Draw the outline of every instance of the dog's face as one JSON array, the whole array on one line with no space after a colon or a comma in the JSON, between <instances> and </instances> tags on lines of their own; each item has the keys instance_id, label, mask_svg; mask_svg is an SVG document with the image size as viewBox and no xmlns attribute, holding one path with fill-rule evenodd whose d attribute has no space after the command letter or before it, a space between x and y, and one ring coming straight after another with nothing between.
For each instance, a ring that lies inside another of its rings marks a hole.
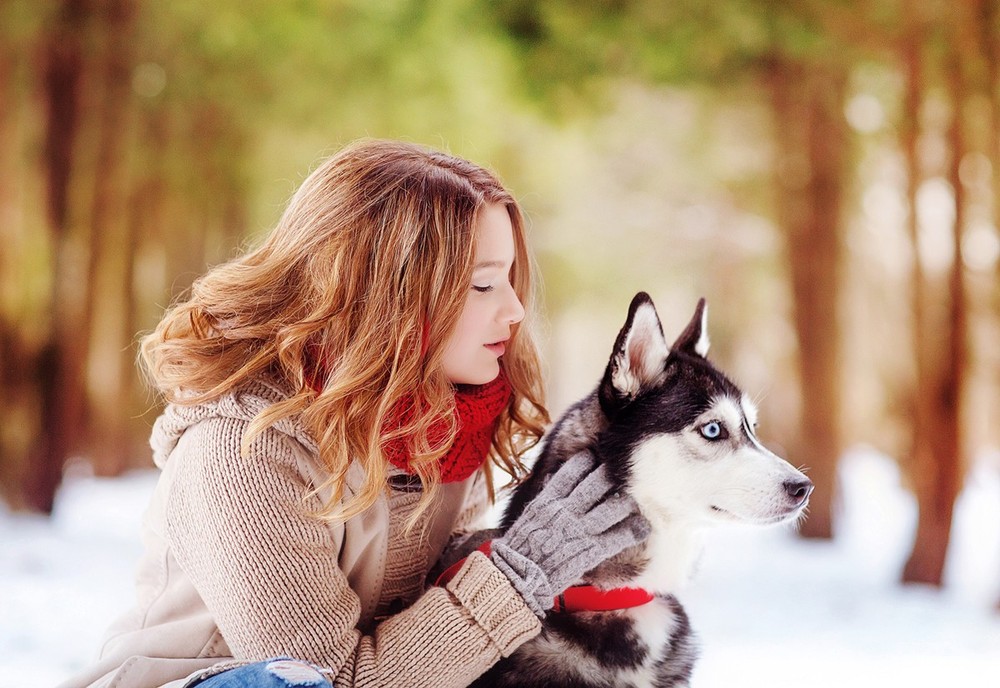
<instances>
[{"instance_id":1,"label":"dog's face","mask_svg":"<svg viewBox=\"0 0 1000 688\"><path fill-rule=\"evenodd\" d=\"M706 359L708 344L705 301L700 302L693 319L671 348L666 344L655 308L647 295L639 293L633 301L598 392L601 407L608 420L608 429L599 436L599 453L613 466L649 520L700 523L727 522L774 524L801 516L813 485L800 471L765 448L755 436L756 407L744 394Z\"/></svg>"}]
</instances>

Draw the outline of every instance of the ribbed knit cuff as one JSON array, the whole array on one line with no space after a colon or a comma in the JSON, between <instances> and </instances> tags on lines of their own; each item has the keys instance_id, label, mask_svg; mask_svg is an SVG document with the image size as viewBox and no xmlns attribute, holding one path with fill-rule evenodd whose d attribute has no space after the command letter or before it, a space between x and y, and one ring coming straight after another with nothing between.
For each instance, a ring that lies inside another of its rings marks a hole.
<instances>
[{"instance_id":1,"label":"ribbed knit cuff","mask_svg":"<svg viewBox=\"0 0 1000 688\"><path fill-rule=\"evenodd\" d=\"M541 629L540 620L526 604L520 594L514 589L506 576L483 554L477 551L472 553L459 571L446 587L469 611L494 642L503 656L508 656L522 644L540 633Z\"/></svg>"},{"instance_id":2,"label":"ribbed knit cuff","mask_svg":"<svg viewBox=\"0 0 1000 688\"><path fill-rule=\"evenodd\" d=\"M544 618L548 610L553 607L554 593L544 572L537 564L507 545L504 539L492 542L491 561L508 579L527 604L539 618Z\"/></svg>"}]
</instances>

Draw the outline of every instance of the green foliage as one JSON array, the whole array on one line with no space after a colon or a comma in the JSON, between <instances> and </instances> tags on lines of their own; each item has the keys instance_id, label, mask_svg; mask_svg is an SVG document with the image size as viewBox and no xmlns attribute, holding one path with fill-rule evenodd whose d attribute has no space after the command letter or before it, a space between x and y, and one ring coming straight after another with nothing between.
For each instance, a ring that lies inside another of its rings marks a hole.
<instances>
[{"instance_id":1,"label":"green foliage","mask_svg":"<svg viewBox=\"0 0 1000 688\"><path fill-rule=\"evenodd\" d=\"M895 53L902 24L899 0L363 0L214 0L131 0L138 14L128 44L132 90L123 142L128 198L115 201L138 223L137 327L151 328L162 306L195 276L274 224L288 197L318 159L359 136L394 137L446 148L497 169L527 209L544 274L549 309L607 301L616 321L621 304L638 288L720 294L724 284L740 291L724 321L748 326L768 308L779 318L786 298L774 213L775 140L767 75L780 60L817 73L832 65L851 75L851 91L876 96L891 123L898 114L900 85ZM0 52L17 58L16 80L3 93L16 99L17 141L6 144L25 177L18 200L32 220L16 230L24 247L30 235L45 236L39 129L44 118L36 51L61 4L55 0L0 0ZM31 319L50 283L49 257L39 240L18 252L19 271L3 277L17 288L18 319ZM108 0L89 0L87 107L102 103L101 51L114 41L99 35L99 12ZM76 203L85 206L98 171L87 167L85 154L76 175ZM83 118L81 151L93 150L98 134L92 116ZM923 20L943 15L941 2L917 2ZM949 36L942 26L931 25L927 53ZM878 134L885 144L893 135L888 127ZM75 217L89 218L89 208L79 207Z\"/></svg>"},{"instance_id":2,"label":"green foliage","mask_svg":"<svg viewBox=\"0 0 1000 688\"><path fill-rule=\"evenodd\" d=\"M879 11L886 3L809 0L726 0L708 3L701 0L525 0L479 0L482 10L505 36L523 67L521 74L529 93L555 113L575 112L576 107L600 102L601 87L610 79L625 77L678 85L709 84L720 87L758 77L763 67L777 56L802 61L847 60L859 44L850 27L865 25L864 13Z\"/></svg>"},{"instance_id":3,"label":"green foliage","mask_svg":"<svg viewBox=\"0 0 1000 688\"><path fill-rule=\"evenodd\" d=\"M56 3L52 0L0 0L0 37L6 50L12 49L25 50L30 46L32 40L42 26L51 21L56 11Z\"/></svg>"}]
</instances>

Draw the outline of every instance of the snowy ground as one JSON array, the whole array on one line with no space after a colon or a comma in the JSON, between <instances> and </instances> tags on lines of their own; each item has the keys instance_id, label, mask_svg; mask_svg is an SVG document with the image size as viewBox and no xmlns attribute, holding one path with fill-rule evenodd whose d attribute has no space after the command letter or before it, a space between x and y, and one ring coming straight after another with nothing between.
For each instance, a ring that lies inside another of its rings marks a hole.
<instances>
[{"instance_id":1,"label":"snowy ground","mask_svg":"<svg viewBox=\"0 0 1000 688\"><path fill-rule=\"evenodd\" d=\"M870 453L854 452L843 461L844 511L834 543L802 542L786 530L727 529L712 533L698 578L682 597L704 648L693 682L694 688L784 687L1000 687L1000 614L994 608L1000 593L1000 475L984 466L972 472L959 502L944 591L896 585L912 534L915 515L912 499L900 488L897 470L888 460ZM149 473L137 473L114 481L75 476L66 481L52 521L9 514L0 508L0 688L53 686L94 656L105 624L127 607L131 598L131 574L138 552L137 523L156 477Z\"/></svg>"}]
</instances>

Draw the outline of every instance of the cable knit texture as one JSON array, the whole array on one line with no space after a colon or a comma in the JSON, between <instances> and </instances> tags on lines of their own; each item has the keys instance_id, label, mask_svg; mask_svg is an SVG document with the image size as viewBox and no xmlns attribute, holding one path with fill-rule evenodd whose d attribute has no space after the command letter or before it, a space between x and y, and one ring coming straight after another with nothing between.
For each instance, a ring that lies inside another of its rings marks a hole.
<instances>
[{"instance_id":1,"label":"cable knit texture","mask_svg":"<svg viewBox=\"0 0 1000 688\"><path fill-rule=\"evenodd\" d=\"M455 396L456 410L459 428L457 437L451 447L440 461L441 478L444 483L466 480L482 466L489 452L492 438L499 416L509 401L512 391L509 383L502 372L496 379L483 385L457 385ZM411 472L409 464L411 455L407 437L401 437L388 442L384 447L388 460L398 468ZM391 413L392 419L386 424L394 429L412 421L414 410L414 398L408 397L397 403ZM447 434L448 420L442 419L430 427L428 438L432 446L442 441Z\"/></svg>"},{"instance_id":2,"label":"cable knit texture","mask_svg":"<svg viewBox=\"0 0 1000 688\"><path fill-rule=\"evenodd\" d=\"M551 477L539 494L532 499L502 537L493 541L491 558L540 617L553 606L553 595L560 593L597 565L625 549L645 540L650 531L650 524L641 514L634 500L625 493L611 493L615 488L606 464L599 464L589 451L582 451L565 462Z\"/></svg>"},{"instance_id":3,"label":"cable knit texture","mask_svg":"<svg viewBox=\"0 0 1000 688\"><path fill-rule=\"evenodd\" d=\"M316 444L294 419L283 419L256 438L244 458L239 445L252 417L287 393L278 386L259 382L213 403L190 407L170 406L157 421L152 439L155 461L164 470L144 525L145 554L139 568L139 606L112 628L99 663L64 686L154 687L190 676L211 674L236 664L287 655L319 665L335 686L464 686L541 629L537 618L501 572L485 556L471 556L448 587L423 590L424 576L454 533L473 529L486 504L482 475L443 487L433 507L410 531L404 527L419 498L419 493L394 492L348 524L331 524L310 516L322 503L312 492L323 476L316 460ZM348 487L360 485L363 475L348 474Z\"/></svg>"}]
</instances>

